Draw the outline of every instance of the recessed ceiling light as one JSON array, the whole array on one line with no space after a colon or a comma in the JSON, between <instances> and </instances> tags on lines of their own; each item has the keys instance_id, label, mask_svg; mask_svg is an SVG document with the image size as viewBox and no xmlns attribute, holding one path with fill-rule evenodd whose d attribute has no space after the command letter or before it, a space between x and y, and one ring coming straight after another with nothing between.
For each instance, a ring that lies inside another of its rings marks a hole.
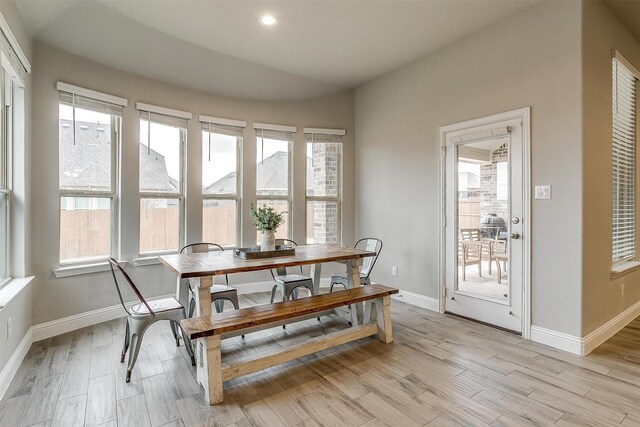
<instances>
[{"instance_id":1,"label":"recessed ceiling light","mask_svg":"<svg viewBox=\"0 0 640 427\"><path fill-rule=\"evenodd\" d=\"M277 19L274 15L266 14L261 16L259 20L263 25L268 26L273 26L277 24Z\"/></svg>"}]
</instances>

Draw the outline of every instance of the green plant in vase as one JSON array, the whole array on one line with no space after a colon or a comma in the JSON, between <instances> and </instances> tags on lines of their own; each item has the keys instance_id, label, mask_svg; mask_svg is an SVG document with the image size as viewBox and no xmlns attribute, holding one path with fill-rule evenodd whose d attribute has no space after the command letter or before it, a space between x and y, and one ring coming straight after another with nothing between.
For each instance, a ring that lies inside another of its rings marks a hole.
<instances>
[{"instance_id":1,"label":"green plant in vase","mask_svg":"<svg viewBox=\"0 0 640 427\"><path fill-rule=\"evenodd\" d=\"M256 229L261 232L261 242L260 246L262 251L270 251L275 250L275 232L279 226L283 224L285 220L284 212L280 213L273 208L266 205L258 206L256 204L252 204L250 208L250 214L254 222Z\"/></svg>"}]
</instances>

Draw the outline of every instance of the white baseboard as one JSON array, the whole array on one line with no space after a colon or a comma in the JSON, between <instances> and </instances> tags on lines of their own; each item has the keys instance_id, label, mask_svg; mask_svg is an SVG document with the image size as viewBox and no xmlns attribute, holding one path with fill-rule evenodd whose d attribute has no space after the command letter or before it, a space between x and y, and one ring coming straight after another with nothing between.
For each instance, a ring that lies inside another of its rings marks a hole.
<instances>
[{"instance_id":1,"label":"white baseboard","mask_svg":"<svg viewBox=\"0 0 640 427\"><path fill-rule=\"evenodd\" d=\"M85 327L126 316L121 304L117 304L112 306L98 309L39 324L32 327L33 331L33 341L35 342ZM149 301L175 296L172 294L149 298ZM133 301L127 305L133 304Z\"/></svg>"},{"instance_id":2,"label":"white baseboard","mask_svg":"<svg viewBox=\"0 0 640 427\"><path fill-rule=\"evenodd\" d=\"M392 296L392 298L401 301L423 308L427 309L432 311L439 312L439 300L435 298L429 297L415 293L403 290L399 290L401 291L397 294Z\"/></svg>"},{"instance_id":3,"label":"white baseboard","mask_svg":"<svg viewBox=\"0 0 640 427\"><path fill-rule=\"evenodd\" d=\"M16 349L0 374L0 400L3 398L20 366L31 346L33 339L32 328L29 328Z\"/></svg>"},{"instance_id":4,"label":"white baseboard","mask_svg":"<svg viewBox=\"0 0 640 427\"><path fill-rule=\"evenodd\" d=\"M582 355L590 354L590 352L610 338L626 326L633 320L640 315L640 301L639 301L589 334L582 338Z\"/></svg>"},{"instance_id":5,"label":"white baseboard","mask_svg":"<svg viewBox=\"0 0 640 427\"><path fill-rule=\"evenodd\" d=\"M582 339L578 337L533 325L532 324L530 338L532 341L547 345L555 348L575 354L580 355L582 354Z\"/></svg>"}]
</instances>

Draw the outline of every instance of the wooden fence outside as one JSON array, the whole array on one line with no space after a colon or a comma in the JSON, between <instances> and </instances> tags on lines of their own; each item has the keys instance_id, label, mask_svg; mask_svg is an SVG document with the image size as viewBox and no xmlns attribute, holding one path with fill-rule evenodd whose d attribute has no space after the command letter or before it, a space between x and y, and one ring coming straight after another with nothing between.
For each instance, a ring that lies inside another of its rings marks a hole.
<instances>
[{"instance_id":1,"label":"wooden fence outside","mask_svg":"<svg viewBox=\"0 0 640 427\"><path fill-rule=\"evenodd\" d=\"M481 217L480 210L480 200L476 197L466 199L459 199L458 210L458 228L480 228Z\"/></svg>"},{"instance_id":2,"label":"wooden fence outside","mask_svg":"<svg viewBox=\"0 0 640 427\"><path fill-rule=\"evenodd\" d=\"M110 254L111 236L110 232L111 212L107 209L78 209L76 210L61 210L60 215L60 256L62 260L71 260L84 258L105 256ZM141 208L140 249L141 253L165 250L178 249L178 229L179 225L178 210L175 206L166 208ZM203 208L203 241L218 243L222 245L235 245L236 213L235 204ZM313 241L313 213L306 218L307 241ZM276 234L276 238L287 238L288 223L284 223L278 230ZM259 232L256 239L259 243ZM276 207L281 211L285 208ZM306 242L297 242L302 245Z\"/></svg>"}]
</instances>

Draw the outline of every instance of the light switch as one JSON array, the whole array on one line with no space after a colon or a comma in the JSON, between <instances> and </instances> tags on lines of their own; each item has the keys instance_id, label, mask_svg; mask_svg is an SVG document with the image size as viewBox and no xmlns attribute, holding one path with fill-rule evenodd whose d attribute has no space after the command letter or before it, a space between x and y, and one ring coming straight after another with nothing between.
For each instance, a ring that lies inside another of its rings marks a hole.
<instances>
[{"instance_id":1,"label":"light switch","mask_svg":"<svg viewBox=\"0 0 640 427\"><path fill-rule=\"evenodd\" d=\"M538 186L535 186L535 199L540 200L550 200L551 198L551 186L549 185L542 185Z\"/></svg>"}]
</instances>

